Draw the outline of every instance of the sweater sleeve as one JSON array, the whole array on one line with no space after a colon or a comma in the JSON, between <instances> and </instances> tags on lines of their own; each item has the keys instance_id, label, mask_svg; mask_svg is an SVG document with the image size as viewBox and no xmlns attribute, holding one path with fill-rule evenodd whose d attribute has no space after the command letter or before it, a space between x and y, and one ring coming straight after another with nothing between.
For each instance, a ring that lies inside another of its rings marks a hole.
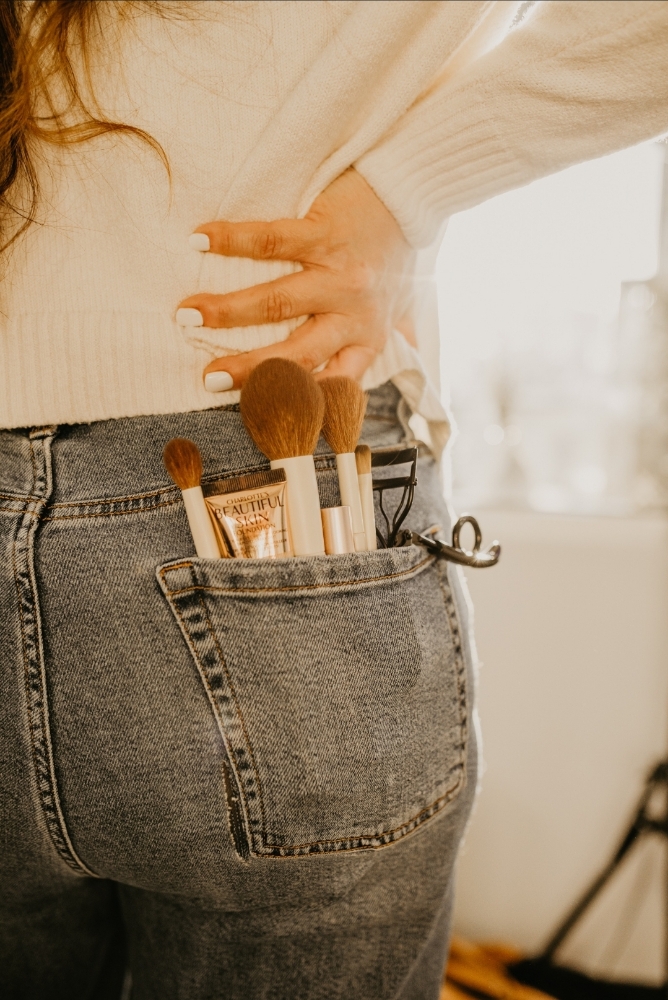
<instances>
[{"instance_id":1,"label":"sweater sleeve","mask_svg":"<svg viewBox=\"0 0 668 1000\"><path fill-rule=\"evenodd\" d=\"M603 155L668 132L668 3L661 0L573 0L547 0L501 43L462 72L441 83L413 104L376 146L364 154L355 165L398 220L411 244L418 247L432 242L445 218L491 197L578 162Z\"/></svg>"}]
</instances>

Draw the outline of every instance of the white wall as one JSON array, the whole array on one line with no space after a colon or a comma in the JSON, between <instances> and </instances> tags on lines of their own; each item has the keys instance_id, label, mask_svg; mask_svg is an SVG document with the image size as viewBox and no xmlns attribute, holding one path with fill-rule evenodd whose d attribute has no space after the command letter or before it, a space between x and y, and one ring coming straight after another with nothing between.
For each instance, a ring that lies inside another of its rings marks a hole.
<instances>
[{"instance_id":1,"label":"white wall","mask_svg":"<svg viewBox=\"0 0 668 1000\"><path fill-rule=\"evenodd\" d=\"M668 522L657 518L631 519L572 517L488 511L479 513L485 543L496 537L503 543L502 562L494 569L467 572L476 613L476 632L481 665L479 699L487 770L460 860L456 930L472 938L506 940L530 951L538 949L616 844L640 792L646 772L668 749ZM663 857L659 842L646 848L612 888L571 946L565 947L562 958L595 971L649 980L661 978ZM651 884L626 950L620 946L626 930L619 920L642 879Z\"/></svg>"}]
</instances>

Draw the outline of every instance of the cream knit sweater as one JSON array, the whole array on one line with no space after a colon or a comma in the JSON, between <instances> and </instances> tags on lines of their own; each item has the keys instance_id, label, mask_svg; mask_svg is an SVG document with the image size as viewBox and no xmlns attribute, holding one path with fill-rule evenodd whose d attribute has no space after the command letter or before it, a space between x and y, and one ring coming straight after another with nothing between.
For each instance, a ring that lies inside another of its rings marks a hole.
<instances>
[{"instance_id":1,"label":"cream knit sweater","mask_svg":"<svg viewBox=\"0 0 668 1000\"><path fill-rule=\"evenodd\" d=\"M161 143L171 163L171 183L157 155L138 140L106 136L79 147L40 149L38 165L42 194L39 220L4 259L0 289L0 427L82 422L132 415L197 410L237 400L237 393L209 394L202 387L202 369L213 357L266 345L287 337L295 322L230 330L179 328L173 318L178 301L199 290L221 293L272 279L293 269L289 264L205 256L188 248L188 236L199 223L216 219L257 220L303 215L318 192L353 164L392 211L415 248L433 247L448 215L562 167L668 131L668 3L659 2L544 2L510 32L519 2L384 0L247 0L241 3L197 2L184 18L176 5L165 19L147 10L119 25L110 3L102 41L93 47L95 95L106 113L144 129ZM424 372L437 373L438 333L434 308L425 298L430 254L425 250L416 287L420 358L397 333L366 375L367 388L393 378L414 411L427 419L437 449L447 437L445 416Z\"/></svg>"}]
</instances>

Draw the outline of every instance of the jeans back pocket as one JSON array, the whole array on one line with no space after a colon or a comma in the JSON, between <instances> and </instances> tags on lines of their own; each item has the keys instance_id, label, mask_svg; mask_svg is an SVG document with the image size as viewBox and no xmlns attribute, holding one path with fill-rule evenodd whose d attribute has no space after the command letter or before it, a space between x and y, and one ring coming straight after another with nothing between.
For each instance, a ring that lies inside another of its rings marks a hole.
<instances>
[{"instance_id":1,"label":"jeans back pocket","mask_svg":"<svg viewBox=\"0 0 668 1000\"><path fill-rule=\"evenodd\" d=\"M291 856L322 852L381 847L405 836L437 813L459 793L465 779L467 709L466 676L456 612L445 569L417 547L345 555L271 560L178 560L158 567L158 580L180 626L202 680L229 758L224 771L233 840L241 856Z\"/></svg>"}]
</instances>

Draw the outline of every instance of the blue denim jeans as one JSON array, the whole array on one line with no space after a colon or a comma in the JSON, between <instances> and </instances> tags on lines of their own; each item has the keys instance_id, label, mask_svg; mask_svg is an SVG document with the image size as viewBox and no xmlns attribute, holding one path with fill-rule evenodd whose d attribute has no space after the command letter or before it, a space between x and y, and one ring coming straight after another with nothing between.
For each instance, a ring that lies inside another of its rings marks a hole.
<instances>
[{"instance_id":1,"label":"blue denim jeans","mask_svg":"<svg viewBox=\"0 0 668 1000\"><path fill-rule=\"evenodd\" d=\"M416 546L340 556L267 560L202 560L195 557L182 500L162 466L162 447L171 436L190 436L202 451L206 478L267 467L243 428L237 407L209 411L0 432L0 631L3 655L0 670L0 995L6 1000L128 1000L321 1000L437 1000L446 955L456 854L475 790L476 748L471 723L471 663L465 603L457 573ZM389 385L372 393L362 436L372 447L404 441L397 392ZM428 455L419 461L419 487L408 523L417 530L447 519L435 465ZM336 502L336 477L321 440L319 482L324 502Z\"/></svg>"}]
</instances>

